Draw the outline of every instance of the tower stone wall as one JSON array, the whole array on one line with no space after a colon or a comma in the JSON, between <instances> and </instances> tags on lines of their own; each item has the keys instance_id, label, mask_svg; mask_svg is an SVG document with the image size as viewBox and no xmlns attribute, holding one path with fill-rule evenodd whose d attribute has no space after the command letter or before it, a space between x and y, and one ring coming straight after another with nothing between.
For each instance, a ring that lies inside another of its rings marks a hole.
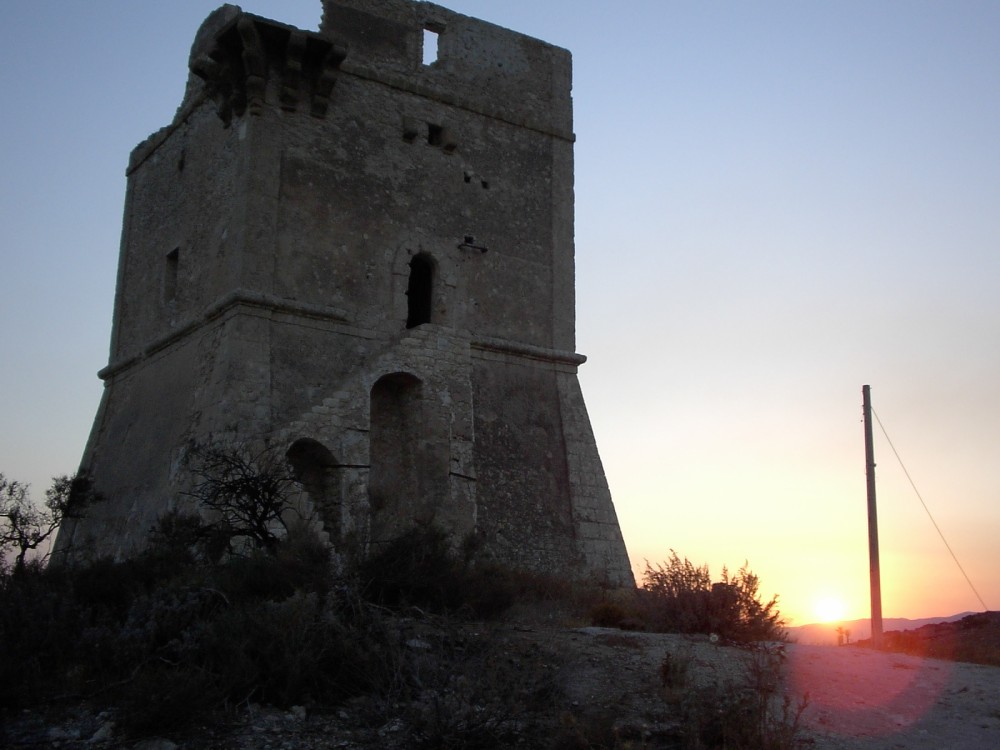
<instances>
[{"instance_id":1,"label":"tower stone wall","mask_svg":"<svg viewBox=\"0 0 1000 750\"><path fill-rule=\"evenodd\" d=\"M189 87L173 122L134 150L130 163L109 365L101 373L106 389L81 467L106 499L61 532L57 547L69 555L129 555L142 547L157 517L186 502L185 450L192 444L266 443L285 452L303 484L301 505L336 548L351 539L369 549L419 523L436 524L461 539L475 534L484 555L513 566L631 585L631 571L577 378L584 357L575 353L571 57L567 51L431 4L404 0L327 0L319 32L305 32L225 5L206 19L191 49ZM437 58L425 63L423 45L437 41Z\"/></svg>"}]
</instances>

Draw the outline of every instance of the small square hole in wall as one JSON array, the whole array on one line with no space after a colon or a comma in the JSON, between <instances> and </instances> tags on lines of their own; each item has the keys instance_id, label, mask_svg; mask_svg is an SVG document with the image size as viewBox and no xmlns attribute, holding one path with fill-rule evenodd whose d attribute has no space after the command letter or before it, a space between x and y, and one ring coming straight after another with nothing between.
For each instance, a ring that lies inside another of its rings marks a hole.
<instances>
[{"instance_id":1,"label":"small square hole in wall","mask_svg":"<svg viewBox=\"0 0 1000 750\"><path fill-rule=\"evenodd\" d=\"M423 31L423 46L422 59L423 65L428 66L432 65L438 61L439 57L439 53L438 48L440 31L434 28L425 27Z\"/></svg>"},{"instance_id":2,"label":"small square hole in wall","mask_svg":"<svg viewBox=\"0 0 1000 750\"><path fill-rule=\"evenodd\" d=\"M403 140L407 143L413 143L416 139L420 131L420 123L415 119L410 117L404 116L403 121Z\"/></svg>"},{"instance_id":3,"label":"small square hole in wall","mask_svg":"<svg viewBox=\"0 0 1000 750\"><path fill-rule=\"evenodd\" d=\"M443 142L444 130L443 126L430 123L428 125L428 144L434 146L442 146Z\"/></svg>"}]
</instances>

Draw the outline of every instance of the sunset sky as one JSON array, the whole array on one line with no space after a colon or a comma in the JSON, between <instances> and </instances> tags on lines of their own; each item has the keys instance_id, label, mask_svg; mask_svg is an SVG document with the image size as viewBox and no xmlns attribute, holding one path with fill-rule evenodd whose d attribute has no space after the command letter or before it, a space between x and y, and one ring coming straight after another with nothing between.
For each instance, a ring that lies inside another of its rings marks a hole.
<instances>
[{"instance_id":1,"label":"sunset sky","mask_svg":"<svg viewBox=\"0 0 1000 750\"><path fill-rule=\"evenodd\" d=\"M906 0L802 2L452 0L445 6L567 47L574 55L576 157L577 349L590 358L580 376L628 549L637 572L675 551L718 572L748 562L796 625L818 619L817 602L843 602L845 618L868 614L868 565L861 388L870 383L877 411L915 484L988 607L1000 608L1000 54L1000 2ZM97 372L107 360L128 152L169 121L182 98L188 50L201 21L217 4L207 0L4 0L0 5L0 167L0 417L0 473L31 483L39 499L51 476L76 470L101 396ZM982 609L933 527L880 430L875 431L885 616L928 617ZM318 27L321 0L246 0L243 9L309 30Z\"/></svg>"}]
</instances>

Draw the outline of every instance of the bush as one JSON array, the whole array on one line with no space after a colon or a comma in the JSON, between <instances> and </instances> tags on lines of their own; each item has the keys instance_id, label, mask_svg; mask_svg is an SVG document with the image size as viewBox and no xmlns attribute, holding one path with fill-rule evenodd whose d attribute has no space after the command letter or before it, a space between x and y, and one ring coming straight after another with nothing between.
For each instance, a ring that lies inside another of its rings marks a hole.
<instances>
[{"instance_id":1,"label":"bush","mask_svg":"<svg viewBox=\"0 0 1000 750\"><path fill-rule=\"evenodd\" d=\"M653 567L647 562L642 594L644 619L650 629L661 632L712 633L736 642L747 642L765 640L784 640L783 621L777 607L777 596L762 604L759 595L759 578L745 565L733 576L723 567L721 582L712 583L707 565L695 566L688 559L681 560L675 551L671 550L671 556L665 563Z\"/></svg>"},{"instance_id":2,"label":"bush","mask_svg":"<svg viewBox=\"0 0 1000 750\"><path fill-rule=\"evenodd\" d=\"M552 728L549 720L560 701L556 670L550 668L550 658L538 645L508 638L503 629L493 630L481 623L471 624L458 619L433 617L415 625L409 642L403 667L400 717L405 727L406 747L434 749L443 748L463 748L487 750L525 746L524 738L531 738L531 747L547 747L546 739Z\"/></svg>"},{"instance_id":3,"label":"bush","mask_svg":"<svg viewBox=\"0 0 1000 750\"><path fill-rule=\"evenodd\" d=\"M217 564L199 563L154 546L146 554L122 564L103 560L85 567L45 569L29 563L19 575L0 576L0 708L16 709L64 695L95 697L119 707L124 728L143 733L182 728L206 712L252 700L285 706L314 700L331 703L362 692L383 690L399 669L391 662L400 646L378 614L332 574L327 547L311 536L294 532L271 550Z\"/></svg>"},{"instance_id":4,"label":"bush","mask_svg":"<svg viewBox=\"0 0 1000 750\"><path fill-rule=\"evenodd\" d=\"M39 702L51 692L53 676L65 672L65 665L69 663L85 617L68 593L65 582L47 574L39 564L29 562L18 573L0 576L0 709L22 707Z\"/></svg>"},{"instance_id":5,"label":"bush","mask_svg":"<svg viewBox=\"0 0 1000 750\"><path fill-rule=\"evenodd\" d=\"M692 750L702 750L706 748L732 748L742 750L790 750L801 745L798 738L801 716L809 704L808 694L795 703L789 695L780 695L785 659L783 646L753 645L744 652L742 680L683 690L670 690L665 694L669 702L675 705L681 718L683 747ZM665 684L667 675L661 670Z\"/></svg>"},{"instance_id":6,"label":"bush","mask_svg":"<svg viewBox=\"0 0 1000 750\"><path fill-rule=\"evenodd\" d=\"M385 544L381 550L360 563L359 576L365 597L378 604L390 607L416 606L438 612L453 610L459 606L461 597L461 579L464 574L464 567L451 550L447 536L435 527L415 527L409 531Z\"/></svg>"},{"instance_id":7,"label":"bush","mask_svg":"<svg viewBox=\"0 0 1000 750\"><path fill-rule=\"evenodd\" d=\"M331 594L326 596L298 591L283 600L228 600L222 592L200 590L163 594L136 604L120 634L118 651L135 670L118 669L127 681L108 692L119 704L124 727L134 733L160 732L184 727L212 710L254 702L286 708L296 704L333 705L350 696L387 690L395 668L385 669L386 663L399 647L379 617L370 611L362 616Z\"/></svg>"},{"instance_id":8,"label":"bush","mask_svg":"<svg viewBox=\"0 0 1000 750\"><path fill-rule=\"evenodd\" d=\"M487 619L496 618L510 608L524 583L522 574L491 565L476 564L467 556L460 556L453 551L447 533L434 527L416 527L386 544L381 551L365 560L359 567L359 576L364 596L375 603L392 608L416 607L437 613L461 613Z\"/></svg>"}]
</instances>

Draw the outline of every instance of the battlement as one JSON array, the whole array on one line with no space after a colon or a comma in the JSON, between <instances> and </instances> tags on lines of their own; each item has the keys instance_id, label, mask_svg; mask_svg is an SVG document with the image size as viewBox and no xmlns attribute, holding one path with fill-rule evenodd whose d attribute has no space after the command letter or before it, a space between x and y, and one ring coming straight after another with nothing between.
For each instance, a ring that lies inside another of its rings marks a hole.
<instances>
[{"instance_id":1,"label":"battlement","mask_svg":"<svg viewBox=\"0 0 1000 750\"><path fill-rule=\"evenodd\" d=\"M323 36L241 12L235 6L223 6L205 21L193 47L189 64L192 73L204 82L205 93L215 101L221 118L225 123L247 111L256 113L271 100L287 112L302 108L319 118L326 115L340 66L347 53L346 48Z\"/></svg>"},{"instance_id":2,"label":"battlement","mask_svg":"<svg viewBox=\"0 0 1000 750\"><path fill-rule=\"evenodd\" d=\"M569 51L522 34L446 9L433 3L408 0L325 0L320 33L345 45L348 51L343 70L504 120L572 139L572 59ZM436 47L436 55L425 57L425 45Z\"/></svg>"},{"instance_id":3,"label":"battlement","mask_svg":"<svg viewBox=\"0 0 1000 750\"><path fill-rule=\"evenodd\" d=\"M138 146L130 159L129 172L144 161L205 98L213 100L218 114L225 124L246 114L260 114L265 105L324 118L332 105L338 76L343 73L486 117L573 142L572 94L572 58L569 51L523 34L458 13L432 3L409 0L325 0L320 32L310 32L242 11L238 5L224 4L207 17L199 29L190 53L188 88L174 121Z\"/></svg>"}]
</instances>

